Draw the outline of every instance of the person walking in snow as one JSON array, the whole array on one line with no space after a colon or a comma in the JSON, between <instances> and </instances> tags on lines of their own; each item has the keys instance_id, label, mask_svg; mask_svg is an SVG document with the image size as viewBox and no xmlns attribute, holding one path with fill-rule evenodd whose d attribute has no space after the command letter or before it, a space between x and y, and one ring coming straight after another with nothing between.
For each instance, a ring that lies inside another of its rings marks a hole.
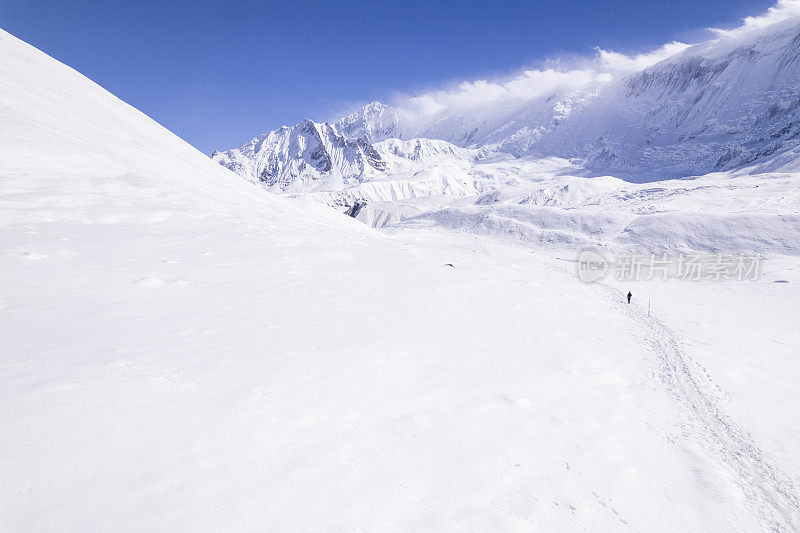
<instances>
[{"instance_id":1,"label":"person walking in snow","mask_svg":"<svg viewBox=\"0 0 800 533\"><path fill-rule=\"evenodd\" d=\"M629 291L627 295L627 301L629 305L632 297L632 293Z\"/></svg>"}]
</instances>

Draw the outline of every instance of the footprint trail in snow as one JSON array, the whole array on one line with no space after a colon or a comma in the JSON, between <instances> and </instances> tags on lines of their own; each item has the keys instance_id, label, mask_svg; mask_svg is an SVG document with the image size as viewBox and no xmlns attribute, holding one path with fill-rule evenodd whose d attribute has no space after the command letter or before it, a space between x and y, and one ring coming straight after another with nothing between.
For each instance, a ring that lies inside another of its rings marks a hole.
<instances>
[{"instance_id":1,"label":"footprint trail in snow","mask_svg":"<svg viewBox=\"0 0 800 533\"><path fill-rule=\"evenodd\" d=\"M692 370L691 359L683 350L680 342L666 325L637 306L623 303L624 293L605 285L596 284L597 290L613 301L615 310L635 322L648 351L655 359L659 367L659 378L687 414L690 433L699 445L710 453L715 463L721 465L745 495L748 509L769 531L800 531L800 500L795 486L791 478L773 466L749 433L734 422L724 411L715 398L709 383Z\"/></svg>"}]
</instances>

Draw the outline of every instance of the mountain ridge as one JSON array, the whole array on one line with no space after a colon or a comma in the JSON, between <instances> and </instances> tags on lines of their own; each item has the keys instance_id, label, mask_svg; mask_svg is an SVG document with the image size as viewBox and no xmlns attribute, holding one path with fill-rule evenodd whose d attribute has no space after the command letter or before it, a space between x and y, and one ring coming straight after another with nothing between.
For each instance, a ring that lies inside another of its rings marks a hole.
<instances>
[{"instance_id":1,"label":"mountain ridge","mask_svg":"<svg viewBox=\"0 0 800 533\"><path fill-rule=\"evenodd\" d=\"M542 97L526 101L525 105L502 102L475 114L455 109L441 110L422 120L405 110L374 101L332 123L316 123L342 137L338 144L333 142L322 158L342 162L337 167L322 171L314 158L299 151L277 157L289 171L282 174L280 192L304 191L309 181L325 184L313 189L345 187L380 174L380 163L367 169L374 144L389 139L425 138L446 141L456 146L521 157L558 157L582 160L580 173L587 176L611 174L635 183L739 169L756 164L765 165L771 158L789 153L800 144L800 60L800 18L792 18L742 36L718 38L686 48L650 66L611 81L597 72L580 71L580 86L560 85ZM246 159L275 159L274 155L251 153L241 148L213 154L216 160L249 179L265 182L274 189L272 174L265 181ZM361 150L345 148L360 138ZM304 183L298 187L290 187L293 179Z\"/></svg>"}]
</instances>

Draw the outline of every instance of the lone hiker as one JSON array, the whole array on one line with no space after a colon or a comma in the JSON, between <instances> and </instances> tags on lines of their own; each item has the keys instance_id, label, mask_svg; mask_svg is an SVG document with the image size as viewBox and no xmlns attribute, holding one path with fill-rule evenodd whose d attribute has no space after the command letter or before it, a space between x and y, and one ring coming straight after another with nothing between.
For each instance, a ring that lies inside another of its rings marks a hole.
<instances>
[{"instance_id":1,"label":"lone hiker","mask_svg":"<svg viewBox=\"0 0 800 533\"><path fill-rule=\"evenodd\" d=\"M627 301L629 305L632 297L632 293L629 291L627 295Z\"/></svg>"}]
</instances>

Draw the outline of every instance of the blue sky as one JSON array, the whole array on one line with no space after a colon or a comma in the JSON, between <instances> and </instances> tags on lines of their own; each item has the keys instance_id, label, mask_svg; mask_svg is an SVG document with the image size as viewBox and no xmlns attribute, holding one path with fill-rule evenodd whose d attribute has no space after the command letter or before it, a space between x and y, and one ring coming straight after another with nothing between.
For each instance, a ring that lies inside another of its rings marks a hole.
<instances>
[{"instance_id":1,"label":"blue sky","mask_svg":"<svg viewBox=\"0 0 800 533\"><path fill-rule=\"evenodd\" d=\"M546 58L594 55L594 46L626 53L648 51L674 40L694 43L707 35L703 27L735 27L744 16L760 14L775 2L769 0L649 1L635 0L525 2L481 1L424 1L252 2L75 0L70 2L38 0L1 0L0 26L76 69L152 117L206 153L242 144L255 135L308 117L326 120L358 103L373 100L390 100L396 92L413 93L463 80L500 76L533 65Z\"/></svg>"}]
</instances>

